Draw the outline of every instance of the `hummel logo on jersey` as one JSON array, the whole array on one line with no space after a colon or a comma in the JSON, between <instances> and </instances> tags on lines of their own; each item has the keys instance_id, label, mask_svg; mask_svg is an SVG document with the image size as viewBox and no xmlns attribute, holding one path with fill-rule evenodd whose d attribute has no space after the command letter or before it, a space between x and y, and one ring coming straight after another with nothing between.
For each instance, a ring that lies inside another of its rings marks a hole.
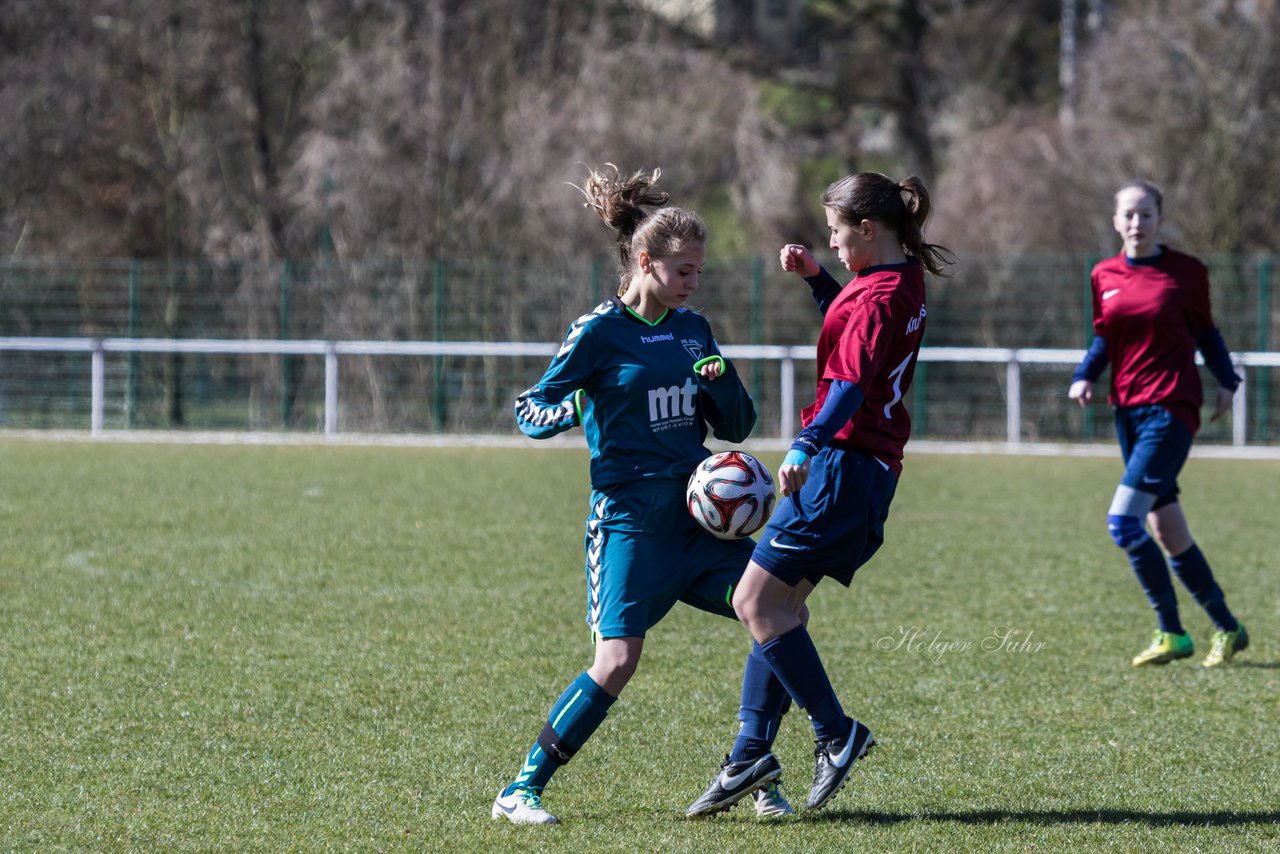
<instances>
[{"instance_id":1,"label":"hummel logo on jersey","mask_svg":"<svg viewBox=\"0 0 1280 854\"><path fill-rule=\"evenodd\" d=\"M571 351L574 345L583 332L590 321L594 318L608 313L613 310L613 302L605 301L596 307L593 311L578 318L572 323L564 341L555 358L561 358Z\"/></svg>"},{"instance_id":2,"label":"hummel logo on jersey","mask_svg":"<svg viewBox=\"0 0 1280 854\"><path fill-rule=\"evenodd\" d=\"M640 339L642 343L653 343L667 341L675 341L673 333L668 333L650 336L642 335L641 334Z\"/></svg>"},{"instance_id":3,"label":"hummel logo on jersey","mask_svg":"<svg viewBox=\"0 0 1280 854\"><path fill-rule=\"evenodd\" d=\"M1101 299L1105 301L1118 294L1121 292L1121 288L1113 288L1115 289L1104 290L1101 295Z\"/></svg>"}]
</instances>

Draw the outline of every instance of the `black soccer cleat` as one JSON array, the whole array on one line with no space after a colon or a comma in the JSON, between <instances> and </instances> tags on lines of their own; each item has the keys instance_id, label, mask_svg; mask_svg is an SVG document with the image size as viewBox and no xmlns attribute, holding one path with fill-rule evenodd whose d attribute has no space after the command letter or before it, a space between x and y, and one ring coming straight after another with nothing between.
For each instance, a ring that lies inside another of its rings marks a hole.
<instances>
[{"instance_id":1,"label":"black soccer cleat","mask_svg":"<svg viewBox=\"0 0 1280 854\"><path fill-rule=\"evenodd\" d=\"M771 752L762 757L732 764L726 755L720 771L712 781L707 791L686 810L686 817L700 817L728 810L736 802L752 792L778 779L783 774L779 762Z\"/></svg>"},{"instance_id":2,"label":"black soccer cleat","mask_svg":"<svg viewBox=\"0 0 1280 854\"><path fill-rule=\"evenodd\" d=\"M850 719L852 729L849 736L842 738L834 738L818 742L815 749L816 767L813 786L807 798L807 809L814 810L822 806L843 787L850 771L856 761L864 756L875 744L871 731L864 725Z\"/></svg>"}]
</instances>

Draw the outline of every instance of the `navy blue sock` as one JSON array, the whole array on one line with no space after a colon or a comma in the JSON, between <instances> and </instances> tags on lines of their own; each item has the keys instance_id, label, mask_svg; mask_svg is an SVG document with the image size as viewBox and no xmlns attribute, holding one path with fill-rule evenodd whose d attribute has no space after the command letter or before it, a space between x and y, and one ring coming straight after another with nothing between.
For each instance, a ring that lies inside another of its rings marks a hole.
<instances>
[{"instance_id":1,"label":"navy blue sock","mask_svg":"<svg viewBox=\"0 0 1280 854\"><path fill-rule=\"evenodd\" d=\"M782 717L789 705L790 697L764 656L760 644L753 642L752 652L748 655L744 670L739 717L741 726L729 757L733 763L759 758L770 751Z\"/></svg>"},{"instance_id":2,"label":"navy blue sock","mask_svg":"<svg viewBox=\"0 0 1280 854\"><path fill-rule=\"evenodd\" d=\"M603 721L616 698L606 692L584 672L561 694L549 713L547 727L552 731L552 737L560 749L569 751L563 762L547 753L542 744L543 736L539 737L530 750L519 775L503 792L505 796L520 787L540 792L558 769L575 753L580 749Z\"/></svg>"},{"instance_id":3,"label":"navy blue sock","mask_svg":"<svg viewBox=\"0 0 1280 854\"><path fill-rule=\"evenodd\" d=\"M806 628L802 625L761 645L762 654L787 691L810 716L817 739L842 738L849 734L849 724Z\"/></svg>"},{"instance_id":4,"label":"navy blue sock","mask_svg":"<svg viewBox=\"0 0 1280 854\"><path fill-rule=\"evenodd\" d=\"M1206 611L1217 628L1222 631L1235 631L1239 624L1226 606L1224 593L1215 580L1211 569L1199 548L1194 544L1180 555L1170 558L1170 566L1198 604Z\"/></svg>"},{"instance_id":5,"label":"navy blue sock","mask_svg":"<svg viewBox=\"0 0 1280 854\"><path fill-rule=\"evenodd\" d=\"M1168 569L1163 553L1153 539L1146 537L1142 543L1131 548L1127 553L1132 567L1156 615L1160 630L1181 635L1184 631L1180 621L1176 599Z\"/></svg>"}]
</instances>

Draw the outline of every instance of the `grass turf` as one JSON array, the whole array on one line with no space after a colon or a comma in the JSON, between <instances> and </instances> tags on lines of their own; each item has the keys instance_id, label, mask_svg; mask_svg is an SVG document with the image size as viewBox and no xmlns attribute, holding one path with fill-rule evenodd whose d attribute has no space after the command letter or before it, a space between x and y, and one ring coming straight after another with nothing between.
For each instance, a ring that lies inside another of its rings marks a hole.
<instances>
[{"instance_id":1,"label":"grass turf","mask_svg":"<svg viewBox=\"0 0 1280 854\"><path fill-rule=\"evenodd\" d=\"M580 553L587 461L580 451L91 445L0 438L0 850L505 850L690 851L859 850L1273 850L1280 841L1280 618L1274 592L1276 463L1192 460L1182 478L1187 517L1254 643L1234 666L1207 672L1195 664L1208 649L1209 622L1180 588L1184 621L1197 640L1196 660L1137 670L1127 661L1147 641L1154 620L1102 521L1120 467L1115 460L916 456L909 459L881 551L848 589L822 585L812 598L812 633L847 709L871 726L880 744L824 811L767 825L745 805L709 821L682 819L731 744L746 634L738 625L679 606L650 636L639 673L595 738L547 789L546 803L564 822L555 828L519 828L489 820L492 796L512 776L556 695L590 660ZM790 714L777 745L792 802L802 803L812 771L811 734L802 713Z\"/></svg>"}]
</instances>

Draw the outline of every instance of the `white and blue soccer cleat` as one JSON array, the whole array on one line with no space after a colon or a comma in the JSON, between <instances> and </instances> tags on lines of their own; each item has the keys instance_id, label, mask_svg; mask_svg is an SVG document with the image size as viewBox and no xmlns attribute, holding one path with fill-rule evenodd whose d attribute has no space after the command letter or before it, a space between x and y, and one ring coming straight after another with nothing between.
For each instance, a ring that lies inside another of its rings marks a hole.
<instances>
[{"instance_id":1,"label":"white and blue soccer cleat","mask_svg":"<svg viewBox=\"0 0 1280 854\"><path fill-rule=\"evenodd\" d=\"M559 820L544 809L538 793L526 788L518 788L507 795L499 794L492 805L491 816L495 821L504 818L515 824L556 824Z\"/></svg>"},{"instance_id":2,"label":"white and blue soccer cleat","mask_svg":"<svg viewBox=\"0 0 1280 854\"><path fill-rule=\"evenodd\" d=\"M754 791L752 797L757 815L762 818L774 818L794 814L794 809L781 793L781 778L778 779Z\"/></svg>"}]
</instances>

